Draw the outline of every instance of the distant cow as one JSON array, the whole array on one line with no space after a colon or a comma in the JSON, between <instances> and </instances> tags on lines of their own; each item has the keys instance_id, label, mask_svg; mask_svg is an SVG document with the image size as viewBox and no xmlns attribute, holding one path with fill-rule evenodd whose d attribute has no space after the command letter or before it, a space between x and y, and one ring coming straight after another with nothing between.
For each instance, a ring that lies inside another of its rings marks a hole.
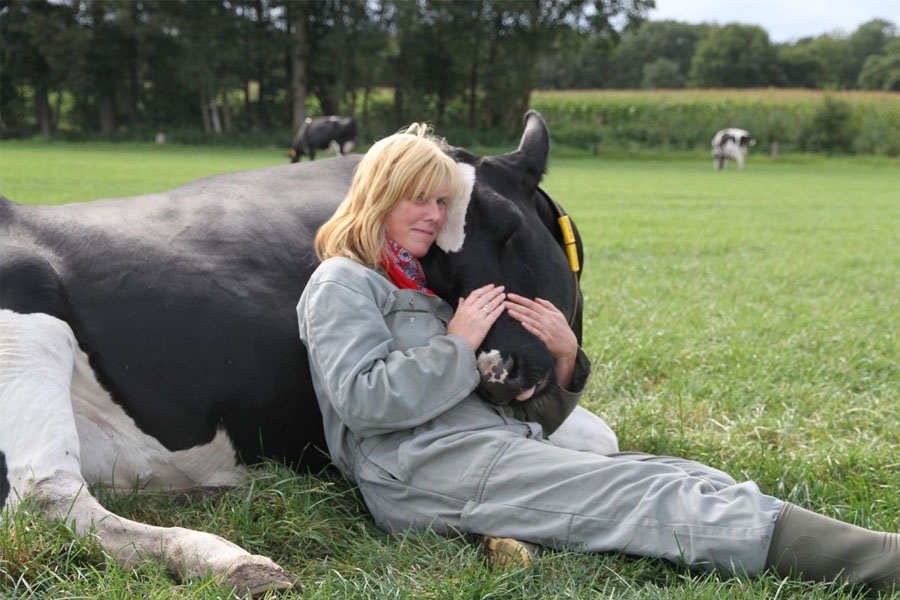
<instances>
[{"instance_id":1,"label":"distant cow","mask_svg":"<svg viewBox=\"0 0 900 600\"><path fill-rule=\"evenodd\" d=\"M714 161L714 168L721 171L726 165L728 158L734 159L737 163L739 170L743 170L745 160L749 147L755 145L756 141L750 137L748 131L736 128L726 128L716 133L711 143L711 150Z\"/></svg>"},{"instance_id":2,"label":"distant cow","mask_svg":"<svg viewBox=\"0 0 900 600\"><path fill-rule=\"evenodd\" d=\"M356 131L356 124L353 117L325 116L307 118L296 134L289 154L292 163L296 163L305 155L311 160L315 159L316 150L324 150L331 147L337 156L351 153L355 147Z\"/></svg>"}]
</instances>

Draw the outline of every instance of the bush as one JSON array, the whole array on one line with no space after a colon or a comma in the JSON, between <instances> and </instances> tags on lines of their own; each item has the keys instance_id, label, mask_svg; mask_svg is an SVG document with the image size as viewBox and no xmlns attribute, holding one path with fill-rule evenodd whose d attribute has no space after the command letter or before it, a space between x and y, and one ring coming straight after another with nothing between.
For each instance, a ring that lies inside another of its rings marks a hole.
<instances>
[{"instance_id":1,"label":"bush","mask_svg":"<svg viewBox=\"0 0 900 600\"><path fill-rule=\"evenodd\" d=\"M826 96L822 104L816 111L808 123L802 137L803 149L817 152L824 151L830 154L852 152L854 144L859 128L853 118L853 111L851 105L844 101L836 100L830 96Z\"/></svg>"}]
</instances>

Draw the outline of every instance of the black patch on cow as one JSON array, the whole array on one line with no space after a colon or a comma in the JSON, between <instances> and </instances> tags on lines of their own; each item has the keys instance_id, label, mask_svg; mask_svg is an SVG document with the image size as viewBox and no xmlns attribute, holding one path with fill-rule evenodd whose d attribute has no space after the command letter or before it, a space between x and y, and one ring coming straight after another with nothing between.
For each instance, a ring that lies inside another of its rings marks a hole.
<instances>
[{"instance_id":1,"label":"black patch on cow","mask_svg":"<svg viewBox=\"0 0 900 600\"><path fill-rule=\"evenodd\" d=\"M65 313L65 304L61 296L60 283L55 269L47 260L29 249L4 244L0 244L0 254L4 259L0 263L0 281L2 281L2 294L0 294L0 308L8 309L22 314L43 313L62 319Z\"/></svg>"},{"instance_id":2,"label":"black patch on cow","mask_svg":"<svg viewBox=\"0 0 900 600\"><path fill-rule=\"evenodd\" d=\"M174 452L210 442L221 427L225 429L243 463L269 458L317 469L328 464L322 424L309 373L309 362L297 332L295 305L316 262L311 246L314 232L346 193L356 160L348 157L301 166L264 169L198 181L167 194L53 206L29 206L0 200L0 275L3 283L2 306L21 313L48 313L70 325L99 382L143 431Z\"/></svg>"},{"instance_id":3,"label":"black patch on cow","mask_svg":"<svg viewBox=\"0 0 900 600\"><path fill-rule=\"evenodd\" d=\"M8 478L8 470L5 455L1 450L0 452L0 511L4 507L11 488Z\"/></svg>"}]
</instances>

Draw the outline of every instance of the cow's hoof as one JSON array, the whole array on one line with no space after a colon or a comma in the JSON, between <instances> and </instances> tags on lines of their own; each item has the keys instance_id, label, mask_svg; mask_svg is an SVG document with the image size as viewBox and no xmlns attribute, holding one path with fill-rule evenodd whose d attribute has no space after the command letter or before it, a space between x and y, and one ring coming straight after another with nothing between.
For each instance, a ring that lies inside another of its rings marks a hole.
<instances>
[{"instance_id":1,"label":"cow's hoof","mask_svg":"<svg viewBox=\"0 0 900 600\"><path fill-rule=\"evenodd\" d=\"M267 565L259 562L241 562L231 567L227 574L228 581L239 595L250 598L262 595L271 591L302 591L302 587L296 577L266 559Z\"/></svg>"}]
</instances>

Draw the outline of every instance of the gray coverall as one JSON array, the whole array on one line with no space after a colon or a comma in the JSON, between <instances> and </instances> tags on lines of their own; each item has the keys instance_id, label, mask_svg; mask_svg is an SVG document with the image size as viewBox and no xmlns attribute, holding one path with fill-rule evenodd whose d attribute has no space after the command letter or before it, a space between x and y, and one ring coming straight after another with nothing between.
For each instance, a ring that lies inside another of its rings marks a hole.
<instances>
[{"instance_id":1,"label":"gray coverall","mask_svg":"<svg viewBox=\"0 0 900 600\"><path fill-rule=\"evenodd\" d=\"M555 548L591 552L614 551L661 558L694 567L755 575L763 570L774 524L783 501L762 494L753 482L738 483L726 474L699 463L681 459L635 454L603 456L554 446L545 440L542 425L513 408L489 405L472 392L479 383L475 355L463 338L445 332L454 310L444 300L416 291L399 289L383 276L346 258L332 258L323 262L311 277L297 306L300 336L308 350L314 384L323 417L328 449L336 465L357 485L379 528L389 532L430 527L445 534L462 532L519 539ZM567 415L580 397L591 365L581 350L571 391L554 388L542 406L559 404Z\"/></svg>"}]
</instances>

